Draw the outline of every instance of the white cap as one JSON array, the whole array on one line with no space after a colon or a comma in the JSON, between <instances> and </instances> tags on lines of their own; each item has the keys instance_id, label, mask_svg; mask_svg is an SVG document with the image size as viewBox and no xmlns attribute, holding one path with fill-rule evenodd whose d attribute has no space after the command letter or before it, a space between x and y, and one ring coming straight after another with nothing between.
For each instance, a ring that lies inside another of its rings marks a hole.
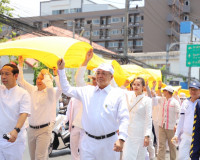
<instances>
[{"instance_id":1,"label":"white cap","mask_svg":"<svg viewBox=\"0 0 200 160\"><path fill-rule=\"evenodd\" d=\"M174 92L174 91L173 87L169 85L170 86L166 86L166 87L162 89L165 90L166 90L172 93Z\"/></svg>"},{"instance_id":2,"label":"white cap","mask_svg":"<svg viewBox=\"0 0 200 160\"><path fill-rule=\"evenodd\" d=\"M109 71L112 75L114 74L114 70L111 64L104 63L100 64L97 68L94 69L95 73L98 69L101 69L105 71Z\"/></svg>"},{"instance_id":3,"label":"white cap","mask_svg":"<svg viewBox=\"0 0 200 160\"><path fill-rule=\"evenodd\" d=\"M179 94L179 98L185 98L186 99L187 98L185 94L185 93L180 92L182 93Z\"/></svg>"}]
</instances>

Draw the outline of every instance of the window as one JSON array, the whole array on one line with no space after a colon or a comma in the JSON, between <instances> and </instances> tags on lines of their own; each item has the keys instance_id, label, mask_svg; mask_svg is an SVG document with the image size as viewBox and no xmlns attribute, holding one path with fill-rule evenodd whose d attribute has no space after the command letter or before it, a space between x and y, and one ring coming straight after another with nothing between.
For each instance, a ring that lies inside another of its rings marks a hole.
<instances>
[{"instance_id":1,"label":"window","mask_svg":"<svg viewBox=\"0 0 200 160\"><path fill-rule=\"evenodd\" d=\"M100 20L98 19L93 19L92 22L92 24L96 25L100 24Z\"/></svg>"},{"instance_id":2,"label":"window","mask_svg":"<svg viewBox=\"0 0 200 160\"><path fill-rule=\"evenodd\" d=\"M184 21L189 21L189 15L185 15L184 17Z\"/></svg>"},{"instance_id":3,"label":"window","mask_svg":"<svg viewBox=\"0 0 200 160\"><path fill-rule=\"evenodd\" d=\"M101 25L106 25L106 19L104 18L102 19L101 20Z\"/></svg>"},{"instance_id":4,"label":"window","mask_svg":"<svg viewBox=\"0 0 200 160\"><path fill-rule=\"evenodd\" d=\"M108 42L108 47L118 47L118 42Z\"/></svg>"},{"instance_id":5,"label":"window","mask_svg":"<svg viewBox=\"0 0 200 160\"><path fill-rule=\"evenodd\" d=\"M60 11L58 10L53 10L52 13L53 15L57 15L60 14Z\"/></svg>"},{"instance_id":6,"label":"window","mask_svg":"<svg viewBox=\"0 0 200 160\"><path fill-rule=\"evenodd\" d=\"M144 33L144 28L142 27L140 27L140 33Z\"/></svg>"},{"instance_id":7,"label":"window","mask_svg":"<svg viewBox=\"0 0 200 160\"><path fill-rule=\"evenodd\" d=\"M120 34L120 30L114 29L112 30L111 31L112 36L113 35L117 35Z\"/></svg>"},{"instance_id":8,"label":"window","mask_svg":"<svg viewBox=\"0 0 200 160\"><path fill-rule=\"evenodd\" d=\"M143 41L141 40L137 40L136 42L136 46L142 46L143 45Z\"/></svg>"},{"instance_id":9,"label":"window","mask_svg":"<svg viewBox=\"0 0 200 160\"><path fill-rule=\"evenodd\" d=\"M43 28L47 28L49 25L49 23L43 23Z\"/></svg>"},{"instance_id":10,"label":"window","mask_svg":"<svg viewBox=\"0 0 200 160\"><path fill-rule=\"evenodd\" d=\"M129 23L134 22L134 16L133 15L129 17L129 22L131 22Z\"/></svg>"},{"instance_id":11,"label":"window","mask_svg":"<svg viewBox=\"0 0 200 160\"><path fill-rule=\"evenodd\" d=\"M129 47L132 47L133 45L133 41L129 41L128 44Z\"/></svg>"},{"instance_id":12,"label":"window","mask_svg":"<svg viewBox=\"0 0 200 160\"><path fill-rule=\"evenodd\" d=\"M144 16L141 16L141 20L144 20Z\"/></svg>"},{"instance_id":13,"label":"window","mask_svg":"<svg viewBox=\"0 0 200 160\"><path fill-rule=\"evenodd\" d=\"M137 14L135 21L135 22L139 22L141 19L142 18L138 15Z\"/></svg>"},{"instance_id":14,"label":"window","mask_svg":"<svg viewBox=\"0 0 200 160\"><path fill-rule=\"evenodd\" d=\"M109 16L108 20L108 24L111 24L111 18Z\"/></svg>"},{"instance_id":15,"label":"window","mask_svg":"<svg viewBox=\"0 0 200 160\"><path fill-rule=\"evenodd\" d=\"M125 17L121 17L121 22L125 22Z\"/></svg>"},{"instance_id":16,"label":"window","mask_svg":"<svg viewBox=\"0 0 200 160\"><path fill-rule=\"evenodd\" d=\"M67 26L73 26L73 21L67 21Z\"/></svg>"},{"instance_id":17,"label":"window","mask_svg":"<svg viewBox=\"0 0 200 160\"><path fill-rule=\"evenodd\" d=\"M114 17L112 18L111 19L111 23L119 23L120 22L120 18L118 17Z\"/></svg>"},{"instance_id":18,"label":"window","mask_svg":"<svg viewBox=\"0 0 200 160\"><path fill-rule=\"evenodd\" d=\"M65 9L64 12L64 14L66 14L70 13L70 10L69 9Z\"/></svg>"},{"instance_id":19,"label":"window","mask_svg":"<svg viewBox=\"0 0 200 160\"><path fill-rule=\"evenodd\" d=\"M85 31L83 35L85 36L83 37L89 37L90 36L90 32L89 31Z\"/></svg>"},{"instance_id":20,"label":"window","mask_svg":"<svg viewBox=\"0 0 200 160\"><path fill-rule=\"evenodd\" d=\"M187 6L189 5L189 1L187 0L185 2L186 7Z\"/></svg>"},{"instance_id":21,"label":"window","mask_svg":"<svg viewBox=\"0 0 200 160\"><path fill-rule=\"evenodd\" d=\"M95 30L94 32L93 30L93 36L99 36L99 32L100 34L99 30Z\"/></svg>"},{"instance_id":22,"label":"window","mask_svg":"<svg viewBox=\"0 0 200 160\"><path fill-rule=\"evenodd\" d=\"M98 42L100 43L96 43L99 44L101 46L105 47L105 43L103 42Z\"/></svg>"}]
</instances>

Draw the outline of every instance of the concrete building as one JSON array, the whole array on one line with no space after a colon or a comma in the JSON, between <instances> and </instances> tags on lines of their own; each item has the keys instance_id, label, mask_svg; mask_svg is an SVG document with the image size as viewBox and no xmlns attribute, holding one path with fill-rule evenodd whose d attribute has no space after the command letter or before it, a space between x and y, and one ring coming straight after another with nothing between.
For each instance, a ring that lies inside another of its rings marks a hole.
<instances>
[{"instance_id":1,"label":"concrete building","mask_svg":"<svg viewBox=\"0 0 200 160\"><path fill-rule=\"evenodd\" d=\"M118 9L118 8L112 5L108 4L98 4L90 0L50 0L52 1L48 1L40 2L40 16L55 15L63 14L67 14L83 12L89 12L96 11L107 10Z\"/></svg>"},{"instance_id":2,"label":"concrete building","mask_svg":"<svg viewBox=\"0 0 200 160\"><path fill-rule=\"evenodd\" d=\"M105 5L97 4L89 0L81 1L83 0L51 0L53 1L41 2L41 16L35 17L20 18L20 20L40 28L51 26L51 25L61 27L61 28L73 31L78 34L83 34L83 36L89 39L90 37L95 42L111 50L119 53L123 53L124 42L125 10L123 9L117 9L111 5ZM200 15L200 10L197 8L200 4L200 0L145 0L145 7L134 8L130 8L129 15L129 29L128 33L129 37L128 47L129 47L128 51L133 53L142 52L159 52L166 51L166 46L172 43L180 41L180 21L194 21L198 26L200 23L197 15ZM76 13L69 11L75 8L79 8ZM170 50L179 50L179 46L175 46ZM92 25L90 28L90 22Z\"/></svg>"},{"instance_id":3,"label":"concrete building","mask_svg":"<svg viewBox=\"0 0 200 160\"><path fill-rule=\"evenodd\" d=\"M187 49L187 45L190 44L199 44L200 46L200 30L197 26L197 25L190 21L180 22L180 42L178 43L172 43L171 47L172 46L178 46L180 47L180 51L169 51L169 60L168 64L169 72L179 75L178 74L188 77L189 69L190 68L186 65ZM143 53L131 53L127 54L130 55L147 64L161 68L165 65L166 65L166 62L167 52L147 52ZM200 67L191 67L191 77L200 80ZM180 83L184 81L184 79L176 77L173 76L173 81L177 81L179 86L181 84ZM194 25L193 35L192 35L191 31L192 29L192 25ZM200 55L197 55L199 60L200 59ZM169 80L171 76L168 76L168 80ZM192 38L192 43L191 40L191 36L193 36Z\"/></svg>"}]
</instances>

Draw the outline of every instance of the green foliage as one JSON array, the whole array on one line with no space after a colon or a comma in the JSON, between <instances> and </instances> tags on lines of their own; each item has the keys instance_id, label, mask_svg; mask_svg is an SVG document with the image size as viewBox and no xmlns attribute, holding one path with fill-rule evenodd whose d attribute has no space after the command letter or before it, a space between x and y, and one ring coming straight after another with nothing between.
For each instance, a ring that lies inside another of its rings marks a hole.
<instances>
[{"instance_id":1,"label":"green foliage","mask_svg":"<svg viewBox=\"0 0 200 160\"><path fill-rule=\"evenodd\" d=\"M15 10L9 6L10 2L10 0L0 0L0 14L3 15L10 17L14 17L12 15L12 11ZM0 24L0 34L2 32L2 28L3 24L1 22ZM2 39L0 39L0 42L4 42L8 39L4 38Z\"/></svg>"}]
</instances>

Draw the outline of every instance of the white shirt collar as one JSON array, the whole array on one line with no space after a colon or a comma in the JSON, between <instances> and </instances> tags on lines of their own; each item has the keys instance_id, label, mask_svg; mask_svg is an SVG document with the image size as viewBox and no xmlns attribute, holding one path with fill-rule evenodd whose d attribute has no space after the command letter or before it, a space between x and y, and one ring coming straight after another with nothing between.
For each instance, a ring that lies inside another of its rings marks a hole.
<instances>
[{"instance_id":1,"label":"white shirt collar","mask_svg":"<svg viewBox=\"0 0 200 160\"><path fill-rule=\"evenodd\" d=\"M96 86L95 91L101 90L105 90L105 92L109 93L112 87L110 84L109 85L102 89L100 89L98 85Z\"/></svg>"}]
</instances>

